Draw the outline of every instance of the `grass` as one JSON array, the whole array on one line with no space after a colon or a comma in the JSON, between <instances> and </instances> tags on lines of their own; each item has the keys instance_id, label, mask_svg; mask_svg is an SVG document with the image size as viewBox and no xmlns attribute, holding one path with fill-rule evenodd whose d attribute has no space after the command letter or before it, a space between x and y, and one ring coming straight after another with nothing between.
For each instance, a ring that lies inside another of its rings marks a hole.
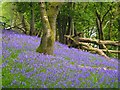
<instances>
[{"instance_id":1,"label":"grass","mask_svg":"<svg viewBox=\"0 0 120 90\"><path fill-rule=\"evenodd\" d=\"M118 71L116 67L113 65L117 65L117 61L116 60L110 61L110 62L105 59L104 58L97 55L91 54L87 52L79 51L75 49L71 48L67 48L66 46L59 43L56 44L54 56L40 54L35 52L35 48L38 46L30 48L33 44L33 46L37 45L35 43L38 40L33 40L29 41L32 44L30 45L24 41L28 41L27 38L27 36L25 36L26 38L25 38L21 36L20 40L22 41L23 41L23 46L22 48L19 49L15 47L7 46L3 48L2 61L2 87L5 88L54 88L117 88L118 86L118 79L117 75ZM6 37L4 40L7 45L11 43L7 41L6 42L7 35L5 35ZM16 39L15 43L18 41L22 46L22 42L21 43L19 39ZM11 38L8 40L12 40L13 37L15 41L16 36L15 39L14 37L14 33ZM28 49L24 48L25 45ZM29 35L29 39L32 38ZM36 41L34 42L31 41Z\"/></svg>"}]
</instances>

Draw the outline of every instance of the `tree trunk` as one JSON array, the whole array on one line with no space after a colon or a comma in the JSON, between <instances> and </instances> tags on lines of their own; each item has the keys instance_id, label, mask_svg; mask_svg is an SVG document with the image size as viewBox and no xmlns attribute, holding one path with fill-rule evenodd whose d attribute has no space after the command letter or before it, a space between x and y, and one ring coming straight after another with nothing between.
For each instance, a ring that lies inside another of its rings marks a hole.
<instances>
[{"instance_id":1,"label":"tree trunk","mask_svg":"<svg viewBox=\"0 0 120 90\"><path fill-rule=\"evenodd\" d=\"M67 22L67 17L68 16L64 15L61 16L60 12L57 19L57 24L59 36L59 42L63 43L67 43L64 41L66 41L64 35L66 34Z\"/></svg>"},{"instance_id":2,"label":"tree trunk","mask_svg":"<svg viewBox=\"0 0 120 90\"><path fill-rule=\"evenodd\" d=\"M118 19L118 26L119 24L118 29L118 40L120 44L120 19ZM120 61L120 53L118 53L118 58ZM118 46L118 51L120 51L120 46Z\"/></svg>"},{"instance_id":3,"label":"tree trunk","mask_svg":"<svg viewBox=\"0 0 120 90\"><path fill-rule=\"evenodd\" d=\"M70 24L71 22L70 27L71 35L74 36L74 22L72 18L71 17L71 21Z\"/></svg>"},{"instance_id":4,"label":"tree trunk","mask_svg":"<svg viewBox=\"0 0 120 90\"><path fill-rule=\"evenodd\" d=\"M22 25L25 30L24 33L27 34L27 29L25 21L24 15L22 15Z\"/></svg>"},{"instance_id":5,"label":"tree trunk","mask_svg":"<svg viewBox=\"0 0 120 90\"><path fill-rule=\"evenodd\" d=\"M68 14L69 12L68 21L68 28L66 34L66 35L70 35L74 36L76 32L75 31L75 24L73 23L75 23L73 19L74 16L70 13L75 9L75 3L74 2L70 2L68 5L69 10ZM69 39L67 38L66 38L66 44L70 44L68 43Z\"/></svg>"},{"instance_id":6,"label":"tree trunk","mask_svg":"<svg viewBox=\"0 0 120 90\"><path fill-rule=\"evenodd\" d=\"M30 24L30 31L29 35L33 35L34 29L34 15L33 4L34 3L30 2L31 11L31 15Z\"/></svg>"},{"instance_id":7,"label":"tree trunk","mask_svg":"<svg viewBox=\"0 0 120 90\"><path fill-rule=\"evenodd\" d=\"M67 21L67 17L65 16L63 16L62 21L62 34L61 32L63 39L63 43L66 43L66 40L64 36L66 33Z\"/></svg>"},{"instance_id":8,"label":"tree trunk","mask_svg":"<svg viewBox=\"0 0 120 90\"><path fill-rule=\"evenodd\" d=\"M40 9L41 14L41 18L43 26L43 35L41 39L41 42L39 46L36 50L37 52L46 54L53 55L54 47L55 38L56 32L56 20L59 8L58 10L58 5L57 7L54 3L52 6L52 2L49 6L48 12L47 10L46 12L45 3L44 2L40 2L40 7L41 11Z\"/></svg>"},{"instance_id":9,"label":"tree trunk","mask_svg":"<svg viewBox=\"0 0 120 90\"><path fill-rule=\"evenodd\" d=\"M72 17L70 11L71 13L72 7L72 2L69 2L68 5L69 10L68 15L68 28L66 34L67 35L71 35L71 34L72 30L71 32L72 21Z\"/></svg>"},{"instance_id":10,"label":"tree trunk","mask_svg":"<svg viewBox=\"0 0 120 90\"><path fill-rule=\"evenodd\" d=\"M110 21L108 34L108 40L111 40L111 34L113 23L112 17L110 17Z\"/></svg>"},{"instance_id":11,"label":"tree trunk","mask_svg":"<svg viewBox=\"0 0 120 90\"><path fill-rule=\"evenodd\" d=\"M72 17L68 16L68 29L66 34L69 35L71 35L71 18Z\"/></svg>"},{"instance_id":12,"label":"tree trunk","mask_svg":"<svg viewBox=\"0 0 120 90\"><path fill-rule=\"evenodd\" d=\"M73 15L71 15L71 35L74 36L75 35L74 24ZM71 6L72 12L75 8L75 4L76 3L72 2L72 8Z\"/></svg>"},{"instance_id":13,"label":"tree trunk","mask_svg":"<svg viewBox=\"0 0 120 90\"><path fill-rule=\"evenodd\" d=\"M98 31L99 36L99 40L104 40L103 31L103 26L102 28L103 21L101 21L101 17L97 12L96 10L97 19L96 17L96 23ZM101 45L99 45L99 48L102 49L104 47Z\"/></svg>"},{"instance_id":14,"label":"tree trunk","mask_svg":"<svg viewBox=\"0 0 120 90\"><path fill-rule=\"evenodd\" d=\"M100 40L104 40L103 35L103 33L102 22L97 18L96 22L98 30L99 38Z\"/></svg>"},{"instance_id":15,"label":"tree trunk","mask_svg":"<svg viewBox=\"0 0 120 90\"><path fill-rule=\"evenodd\" d=\"M60 13L59 14L57 20L57 25L59 38L59 42L62 42L63 40L62 36L61 32L62 34L61 26Z\"/></svg>"},{"instance_id":16,"label":"tree trunk","mask_svg":"<svg viewBox=\"0 0 120 90\"><path fill-rule=\"evenodd\" d=\"M96 22L98 30L99 38L100 40L104 40L103 29L103 23L105 18L111 9L111 5L110 7L105 13L102 17L101 12L100 10L100 15L96 9L96 15L97 17ZM101 45L98 47L101 49L104 47ZM103 3L99 3L101 4L101 8L103 4ZM102 8L100 9L102 10Z\"/></svg>"},{"instance_id":17,"label":"tree trunk","mask_svg":"<svg viewBox=\"0 0 120 90\"><path fill-rule=\"evenodd\" d=\"M50 38L50 34L51 30L50 25L48 19L47 13L45 7L45 3L41 2L40 3L40 7L41 11L40 9L41 18L43 25L43 35L41 39L41 43L40 44L36 51L40 53L48 54L52 54L53 53L49 50L48 50L48 38ZM52 44L49 45L50 46L52 46ZM51 43L52 43L52 42L51 41Z\"/></svg>"}]
</instances>

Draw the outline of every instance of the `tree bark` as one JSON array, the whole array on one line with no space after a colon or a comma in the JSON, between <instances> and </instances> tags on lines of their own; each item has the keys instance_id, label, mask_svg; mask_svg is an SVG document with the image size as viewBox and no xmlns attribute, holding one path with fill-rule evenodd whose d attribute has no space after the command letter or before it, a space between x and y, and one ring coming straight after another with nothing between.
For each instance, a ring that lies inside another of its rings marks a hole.
<instances>
[{"instance_id":1,"label":"tree bark","mask_svg":"<svg viewBox=\"0 0 120 90\"><path fill-rule=\"evenodd\" d=\"M52 54L53 53L49 51L48 48L48 39L50 36L50 32L51 30L50 25L48 20L47 11L46 13L45 3L44 2L40 2L40 7L41 11L40 9L41 18L43 25L43 35L41 39L41 42L39 46L36 51L40 53L48 54ZM52 43L52 42L51 41L51 43Z\"/></svg>"},{"instance_id":2,"label":"tree bark","mask_svg":"<svg viewBox=\"0 0 120 90\"><path fill-rule=\"evenodd\" d=\"M71 35L74 36L74 22L72 18L71 20L71 25L70 23L71 27Z\"/></svg>"},{"instance_id":3,"label":"tree bark","mask_svg":"<svg viewBox=\"0 0 120 90\"><path fill-rule=\"evenodd\" d=\"M57 25L59 38L59 42L61 42L62 44L63 40L62 33L61 26L60 13L59 14L57 20Z\"/></svg>"},{"instance_id":4,"label":"tree bark","mask_svg":"<svg viewBox=\"0 0 120 90\"><path fill-rule=\"evenodd\" d=\"M99 36L99 40L104 40L103 27L103 23L105 19L105 18L111 9L111 5L110 7L103 16L102 18L101 13L100 15L96 9L96 15L97 19L96 17L96 23L98 31ZM102 49L104 47L101 45L99 45L99 48ZM102 8L102 4L101 2L101 6Z\"/></svg>"},{"instance_id":5,"label":"tree bark","mask_svg":"<svg viewBox=\"0 0 120 90\"><path fill-rule=\"evenodd\" d=\"M74 22L73 15L71 15L71 35L73 35L74 37L75 33L74 26ZM73 11L75 8L75 3L73 1L72 4L71 10Z\"/></svg>"},{"instance_id":6,"label":"tree bark","mask_svg":"<svg viewBox=\"0 0 120 90\"><path fill-rule=\"evenodd\" d=\"M62 23L63 21L62 26L62 32L63 42L65 45L66 41L66 40L64 36L66 34L67 22L67 17L65 15L62 19Z\"/></svg>"},{"instance_id":7,"label":"tree bark","mask_svg":"<svg viewBox=\"0 0 120 90\"><path fill-rule=\"evenodd\" d=\"M110 16L110 21L108 34L108 40L111 40L111 34L113 23L112 16Z\"/></svg>"},{"instance_id":8,"label":"tree bark","mask_svg":"<svg viewBox=\"0 0 120 90\"><path fill-rule=\"evenodd\" d=\"M34 29L34 12L33 7L34 9L33 4L33 2L30 2L31 11L31 15L30 24L30 31L29 35L33 35Z\"/></svg>"},{"instance_id":9,"label":"tree bark","mask_svg":"<svg viewBox=\"0 0 120 90\"><path fill-rule=\"evenodd\" d=\"M26 35L28 30L27 27L25 21L24 15L22 15L22 25L25 30L24 32Z\"/></svg>"},{"instance_id":10,"label":"tree bark","mask_svg":"<svg viewBox=\"0 0 120 90\"><path fill-rule=\"evenodd\" d=\"M98 31L99 39L100 40L104 40L103 31L102 23L100 15L97 13L97 10L96 13L97 16L96 21ZM102 49L104 47L101 45L99 45L99 48Z\"/></svg>"},{"instance_id":11,"label":"tree bark","mask_svg":"<svg viewBox=\"0 0 120 90\"><path fill-rule=\"evenodd\" d=\"M59 36L59 42L64 43L66 43L66 40L64 36L66 34L67 22L68 20L66 15L62 15L59 13L57 20L57 24Z\"/></svg>"},{"instance_id":12,"label":"tree bark","mask_svg":"<svg viewBox=\"0 0 120 90\"><path fill-rule=\"evenodd\" d=\"M71 3L68 3L69 12L67 13L69 13L68 18L68 28L66 34L66 35L70 35L74 36L76 32L75 31L75 24L73 23L75 23L73 19L73 15L71 14L71 10L72 12L75 8L75 3L73 2L69 2ZM69 44L69 41L68 43L69 39L67 37L66 40L66 44Z\"/></svg>"},{"instance_id":13,"label":"tree bark","mask_svg":"<svg viewBox=\"0 0 120 90\"><path fill-rule=\"evenodd\" d=\"M120 54L120 49L119 51L115 50L111 50L101 49L102 51L112 53L116 53Z\"/></svg>"},{"instance_id":14,"label":"tree bark","mask_svg":"<svg viewBox=\"0 0 120 90\"><path fill-rule=\"evenodd\" d=\"M41 14L41 18L43 26L43 35L41 39L41 42L39 46L36 50L37 52L46 54L53 55L54 47L55 38L56 32L56 20L59 8L58 9L58 4L56 3L57 4L53 3L55 4L50 3L48 10L46 11L45 3L44 2L40 2L40 7L41 11L40 9Z\"/></svg>"},{"instance_id":15,"label":"tree bark","mask_svg":"<svg viewBox=\"0 0 120 90\"><path fill-rule=\"evenodd\" d=\"M118 29L118 39L120 44L120 17L118 20L118 26L119 24ZM118 53L118 58L120 61L120 53ZM120 46L118 46L118 51L120 51Z\"/></svg>"}]
</instances>

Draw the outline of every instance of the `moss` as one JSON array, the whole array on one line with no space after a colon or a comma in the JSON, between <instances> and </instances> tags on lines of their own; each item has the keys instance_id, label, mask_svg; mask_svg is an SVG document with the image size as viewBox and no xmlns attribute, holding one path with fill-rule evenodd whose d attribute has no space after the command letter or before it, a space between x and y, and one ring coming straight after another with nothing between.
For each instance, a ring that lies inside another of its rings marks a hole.
<instances>
[{"instance_id":1,"label":"moss","mask_svg":"<svg viewBox=\"0 0 120 90\"><path fill-rule=\"evenodd\" d=\"M48 39L47 43L47 47L51 47L53 45L53 41L51 37L51 35Z\"/></svg>"},{"instance_id":2,"label":"moss","mask_svg":"<svg viewBox=\"0 0 120 90\"><path fill-rule=\"evenodd\" d=\"M56 15L57 11L56 8L50 7L49 8L47 11L47 15L51 17L54 17L52 16Z\"/></svg>"},{"instance_id":3,"label":"moss","mask_svg":"<svg viewBox=\"0 0 120 90\"><path fill-rule=\"evenodd\" d=\"M49 51L50 50L46 50L48 49L43 47L45 46L41 45L36 49L36 52L47 54L50 54L48 53Z\"/></svg>"},{"instance_id":4,"label":"moss","mask_svg":"<svg viewBox=\"0 0 120 90\"><path fill-rule=\"evenodd\" d=\"M36 52L42 53L43 51L43 47L40 45L36 50Z\"/></svg>"}]
</instances>

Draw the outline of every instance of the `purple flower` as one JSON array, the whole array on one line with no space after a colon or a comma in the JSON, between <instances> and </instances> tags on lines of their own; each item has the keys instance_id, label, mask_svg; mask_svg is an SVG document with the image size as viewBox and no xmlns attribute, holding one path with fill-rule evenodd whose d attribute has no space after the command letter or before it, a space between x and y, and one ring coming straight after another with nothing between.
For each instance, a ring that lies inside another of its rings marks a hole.
<instances>
[{"instance_id":1,"label":"purple flower","mask_svg":"<svg viewBox=\"0 0 120 90\"><path fill-rule=\"evenodd\" d=\"M116 59L111 59L111 61L107 60L103 57L96 54L92 54L88 52L80 50L73 48L68 48L67 45L61 44L59 42L55 42L54 50L54 54L53 56L49 55L45 55L40 53L38 53L34 50L39 46L40 42L40 38L39 38L35 36L28 36L24 34L19 34L13 31L8 31L4 30L3 33L2 38L3 36L2 47L3 45L2 52L3 60L2 67L9 71L13 76L17 74L16 78L18 78L22 79L22 77L26 77L25 80L21 81L22 86L27 86L27 84L31 86L31 87L48 88L52 87L59 88L64 87L68 88L72 87L79 88L90 88L95 87L93 88L102 87L106 87L110 85L109 87L115 87L117 86L113 86L118 82L118 60ZM11 52L13 52L17 53L14 51L16 50L20 50L21 51L18 56L14 59L14 62L10 63L8 63L12 61L6 59L11 55L11 53L8 49L16 49ZM4 75L3 81L6 77ZM13 86L14 82L11 81ZM7 69L6 65L8 65ZM7 71L2 71L5 72Z\"/></svg>"},{"instance_id":2,"label":"purple flower","mask_svg":"<svg viewBox=\"0 0 120 90\"><path fill-rule=\"evenodd\" d=\"M22 82L22 85L26 86L26 83L24 82Z\"/></svg>"}]
</instances>

